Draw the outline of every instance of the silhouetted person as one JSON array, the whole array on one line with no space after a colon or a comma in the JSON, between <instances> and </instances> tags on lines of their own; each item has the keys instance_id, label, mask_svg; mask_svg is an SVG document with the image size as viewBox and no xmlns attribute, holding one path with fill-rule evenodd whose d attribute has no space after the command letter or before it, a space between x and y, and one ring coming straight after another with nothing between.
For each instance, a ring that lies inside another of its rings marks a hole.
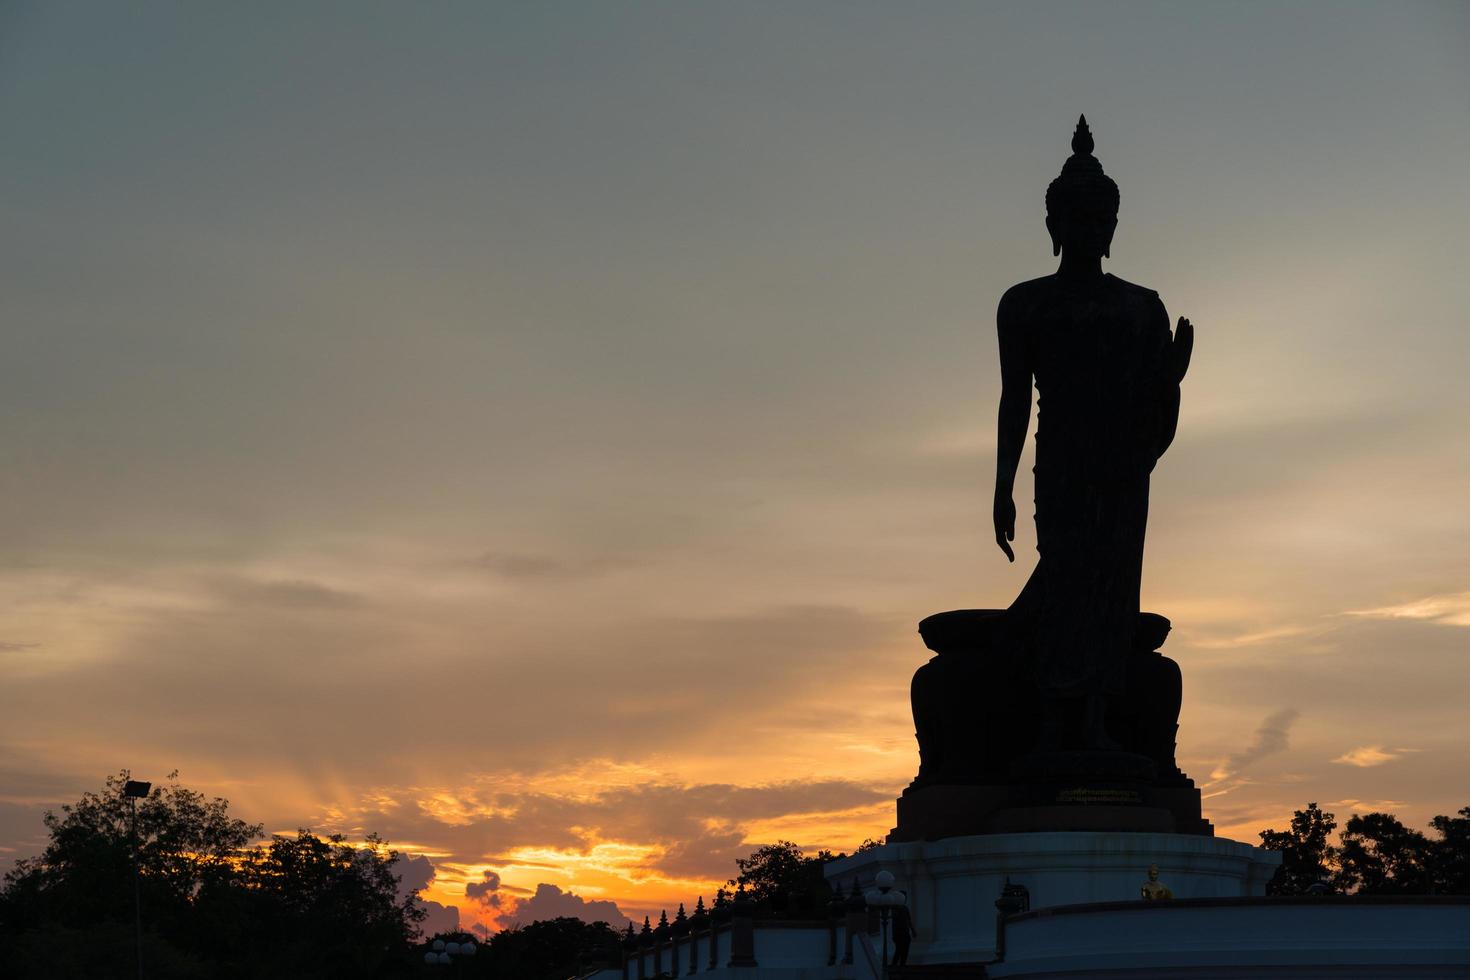
<instances>
[{"instance_id":1,"label":"silhouetted person","mask_svg":"<svg viewBox=\"0 0 1470 980\"><path fill-rule=\"evenodd\" d=\"M893 908L891 915L891 925L894 948L891 965L906 965L911 943L916 931L913 924L911 915L906 905L898 905Z\"/></svg>"},{"instance_id":2,"label":"silhouetted person","mask_svg":"<svg viewBox=\"0 0 1470 980\"><path fill-rule=\"evenodd\" d=\"M1137 617L1151 470L1173 439L1179 411L1179 385L1188 367L1193 327L1182 317L1173 336L1159 295L1101 271L1117 224L1119 190L1092 155L1093 141L1084 116L1071 139L1073 153L1046 192L1047 227L1061 261L1056 274L1013 286L1002 297L997 315L1002 377L993 519L997 544L1012 562L1015 522L1014 483L1030 418L1033 382L1039 394L1035 483L1038 566L1011 611L1035 619L1036 680L1043 696L1042 745L1056 747L1066 703L1083 711L1082 740L1088 749L1116 749L1104 726L1106 699L1121 693Z\"/></svg>"}]
</instances>

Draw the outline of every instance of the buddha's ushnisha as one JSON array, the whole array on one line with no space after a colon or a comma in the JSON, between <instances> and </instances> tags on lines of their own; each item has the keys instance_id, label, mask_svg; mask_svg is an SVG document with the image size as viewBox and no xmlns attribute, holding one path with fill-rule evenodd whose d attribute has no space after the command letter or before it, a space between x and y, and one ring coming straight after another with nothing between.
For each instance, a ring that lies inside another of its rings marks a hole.
<instances>
[{"instance_id":1,"label":"buddha's ushnisha","mask_svg":"<svg viewBox=\"0 0 1470 980\"><path fill-rule=\"evenodd\" d=\"M1083 116L1072 138L1072 154L1046 192L1046 226L1061 263L1054 274L1013 286L1002 296L997 317L1002 377L993 517L996 542L1011 561L1015 527L1014 483L1030 419L1033 383L1038 394L1035 487L1038 566L1010 611L1033 622L1037 678L1044 704L1043 745L1056 747L1068 705L1082 712L1084 748L1117 748L1104 729L1106 699L1119 693L1138 615L1150 473L1173 439L1179 411L1179 385L1187 369L1194 335L1190 323L1181 318L1173 335L1158 293L1102 272L1101 260L1108 255L1118 216L1119 190L1093 155L1094 139Z\"/></svg>"}]
</instances>

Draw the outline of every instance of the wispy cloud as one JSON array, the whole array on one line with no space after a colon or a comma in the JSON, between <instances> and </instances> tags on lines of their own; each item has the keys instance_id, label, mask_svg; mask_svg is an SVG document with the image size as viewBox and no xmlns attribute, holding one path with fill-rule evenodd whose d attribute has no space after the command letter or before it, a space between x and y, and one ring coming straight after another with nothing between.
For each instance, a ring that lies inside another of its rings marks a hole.
<instances>
[{"instance_id":1,"label":"wispy cloud","mask_svg":"<svg viewBox=\"0 0 1470 980\"><path fill-rule=\"evenodd\" d=\"M1325 807L1350 810L1356 813L1378 812L1382 813L1391 812L1405 805L1405 801L1388 799L1372 800L1348 799L1330 801L1324 804Z\"/></svg>"},{"instance_id":2,"label":"wispy cloud","mask_svg":"<svg viewBox=\"0 0 1470 980\"><path fill-rule=\"evenodd\" d=\"M353 593L312 581L300 579L287 580L255 581L241 577L219 579L214 586L219 596L239 607L261 607L285 610L306 610L310 611L351 608L361 604L361 597Z\"/></svg>"},{"instance_id":3,"label":"wispy cloud","mask_svg":"<svg viewBox=\"0 0 1470 980\"><path fill-rule=\"evenodd\" d=\"M1279 640L1321 633L1330 627L1319 624L1306 625L1294 624L1285 625L1220 637L1197 637L1193 639L1193 645L1203 649L1226 649L1258 645Z\"/></svg>"},{"instance_id":4,"label":"wispy cloud","mask_svg":"<svg viewBox=\"0 0 1470 980\"><path fill-rule=\"evenodd\" d=\"M1283 751L1288 747L1290 728L1299 716L1299 712L1292 707L1273 712L1258 726L1250 743L1242 750L1231 755L1212 772L1211 779L1216 783L1234 778L1246 767L1270 755Z\"/></svg>"},{"instance_id":5,"label":"wispy cloud","mask_svg":"<svg viewBox=\"0 0 1470 980\"><path fill-rule=\"evenodd\" d=\"M1405 619L1426 621L1444 625L1470 627L1470 591L1435 595L1398 604L1361 610L1349 610L1346 615L1358 617L1382 619Z\"/></svg>"},{"instance_id":6,"label":"wispy cloud","mask_svg":"<svg viewBox=\"0 0 1470 980\"><path fill-rule=\"evenodd\" d=\"M1348 765L1361 768L1369 768L1381 765L1399 758L1403 755L1418 750L1405 748L1385 749L1379 745L1370 745L1355 748L1332 760L1333 763Z\"/></svg>"}]
</instances>

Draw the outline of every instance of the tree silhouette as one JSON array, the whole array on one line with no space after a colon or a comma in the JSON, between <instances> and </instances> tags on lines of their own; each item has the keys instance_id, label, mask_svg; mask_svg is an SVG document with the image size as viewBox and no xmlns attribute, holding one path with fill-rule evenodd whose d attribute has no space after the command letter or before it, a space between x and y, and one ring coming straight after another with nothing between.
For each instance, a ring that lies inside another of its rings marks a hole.
<instances>
[{"instance_id":1,"label":"tree silhouette","mask_svg":"<svg viewBox=\"0 0 1470 980\"><path fill-rule=\"evenodd\" d=\"M61 814L48 811L43 818L51 839L40 857L18 861L6 878L7 894L23 891L36 901L11 907L12 921L24 925L43 915L69 926L85 926L122 908L130 922L132 913L132 808L121 792L130 774L126 770L108 778L101 793L86 792L77 803L61 807ZM232 860L262 830L261 826L229 817L224 799L206 800L203 795L179 786L174 772L167 783L157 787L137 805L138 864L148 906L155 914L166 916L233 876Z\"/></svg>"},{"instance_id":2,"label":"tree silhouette","mask_svg":"<svg viewBox=\"0 0 1470 980\"><path fill-rule=\"evenodd\" d=\"M1470 895L1470 805L1460 809L1455 817L1440 815L1433 818L1430 825L1441 837L1432 847L1429 860L1432 881L1436 890L1441 894Z\"/></svg>"},{"instance_id":3,"label":"tree silhouette","mask_svg":"<svg viewBox=\"0 0 1470 980\"><path fill-rule=\"evenodd\" d=\"M580 975L590 969L621 963L621 937L607 922L587 923L573 917L558 917L510 927L491 937L481 948L481 952L463 966L468 975L521 980L562 980L566 977Z\"/></svg>"},{"instance_id":4,"label":"tree silhouette","mask_svg":"<svg viewBox=\"0 0 1470 980\"><path fill-rule=\"evenodd\" d=\"M267 846L249 851L239 867L247 895L256 899L256 921L271 938L273 961L290 967L289 972L310 975L369 975L408 951L425 914L414 894L398 899L398 880L392 868L399 856L372 834L364 847L353 847L338 834L323 838L301 829L294 838L275 835Z\"/></svg>"},{"instance_id":5,"label":"tree silhouette","mask_svg":"<svg viewBox=\"0 0 1470 980\"><path fill-rule=\"evenodd\" d=\"M1373 813L1351 818L1343 831L1340 855L1341 878L1348 887L1361 894L1470 894L1470 807L1460 809L1458 817L1435 816L1430 825L1439 835L1435 838L1407 828L1391 814Z\"/></svg>"},{"instance_id":6,"label":"tree silhouette","mask_svg":"<svg viewBox=\"0 0 1470 980\"><path fill-rule=\"evenodd\" d=\"M1295 811L1289 829L1285 831L1270 829L1260 832L1263 848L1282 851L1283 861L1266 888L1268 895L1306 894L1314 886L1324 882L1336 890L1335 872L1337 849L1331 842L1331 836L1337 825L1334 813L1322 811L1315 802L1310 802L1306 809Z\"/></svg>"},{"instance_id":7,"label":"tree silhouette","mask_svg":"<svg viewBox=\"0 0 1470 980\"><path fill-rule=\"evenodd\" d=\"M1344 888L1365 894L1428 894L1431 890L1431 878L1428 863L1430 841L1423 834L1405 827L1393 814L1375 813L1350 817L1344 830L1339 856L1340 865L1339 880Z\"/></svg>"},{"instance_id":8,"label":"tree silhouette","mask_svg":"<svg viewBox=\"0 0 1470 980\"><path fill-rule=\"evenodd\" d=\"M1267 887L1267 894L1303 894L1324 881L1330 890L1366 895L1470 894L1470 807L1462 808L1457 817L1435 816L1429 825L1439 835L1434 838L1404 826L1394 815L1376 812L1352 816L1343 830L1340 847L1330 841L1337 820L1312 802L1305 810L1295 811L1289 831L1266 830L1260 834L1264 847L1283 852L1283 863Z\"/></svg>"},{"instance_id":9,"label":"tree silhouette","mask_svg":"<svg viewBox=\"0 0 1470 980\"><path fill-rule=\"evenodd\" d=\"M423 914L414 895L400 901L393 867L399 856L371 836L366 847L353 847L337 836L324 839L305 831L250 848L263 827L229 816L228 803L179 786L176 773L137 804L138 888L142 911L143 957L149 977L372 977L409 962L412 937ZM17 862L0 891L0 976L11 978L74 976L102 978L135 976L132 811L122 791L129 772L107 778L104 788L43 818L51 839L41 856Z\"/></svg>"},{"instance_id":10,"label":"tree silhouette","mask_svg":"<svg viewBox=\"0 0 1470 980\"><path fill-rule=\"evenodd\" d=\"M829 851L821 850L809 857L792 841L780 841L775 844L762 846L746 858L735 859L739 874L726 885L744 887L749 899L776 915L808 915L822 912L830 896L830 891L822 871L823 865L837 857Z\"/></svg>"}]
</instances>

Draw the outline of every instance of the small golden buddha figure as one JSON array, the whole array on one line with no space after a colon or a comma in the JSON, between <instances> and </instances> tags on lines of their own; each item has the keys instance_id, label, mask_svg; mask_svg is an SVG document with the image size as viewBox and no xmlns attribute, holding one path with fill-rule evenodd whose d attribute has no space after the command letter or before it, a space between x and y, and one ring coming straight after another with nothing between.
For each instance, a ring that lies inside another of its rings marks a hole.
<instances>
[{"instance_id":1,"label":"small golden buddha figure","mask_svg":"<svg viewBox=\"0 0 1470 980\"><path fill-rule=\"evenodd\" d=\"M1168 900L1174 897L1172 891L1158 880L1159 870L1157 864L1150 864L1148 871L1148 880L1140 886L1142 901L1155 901Z\"/></svg>"}]
</instances>

